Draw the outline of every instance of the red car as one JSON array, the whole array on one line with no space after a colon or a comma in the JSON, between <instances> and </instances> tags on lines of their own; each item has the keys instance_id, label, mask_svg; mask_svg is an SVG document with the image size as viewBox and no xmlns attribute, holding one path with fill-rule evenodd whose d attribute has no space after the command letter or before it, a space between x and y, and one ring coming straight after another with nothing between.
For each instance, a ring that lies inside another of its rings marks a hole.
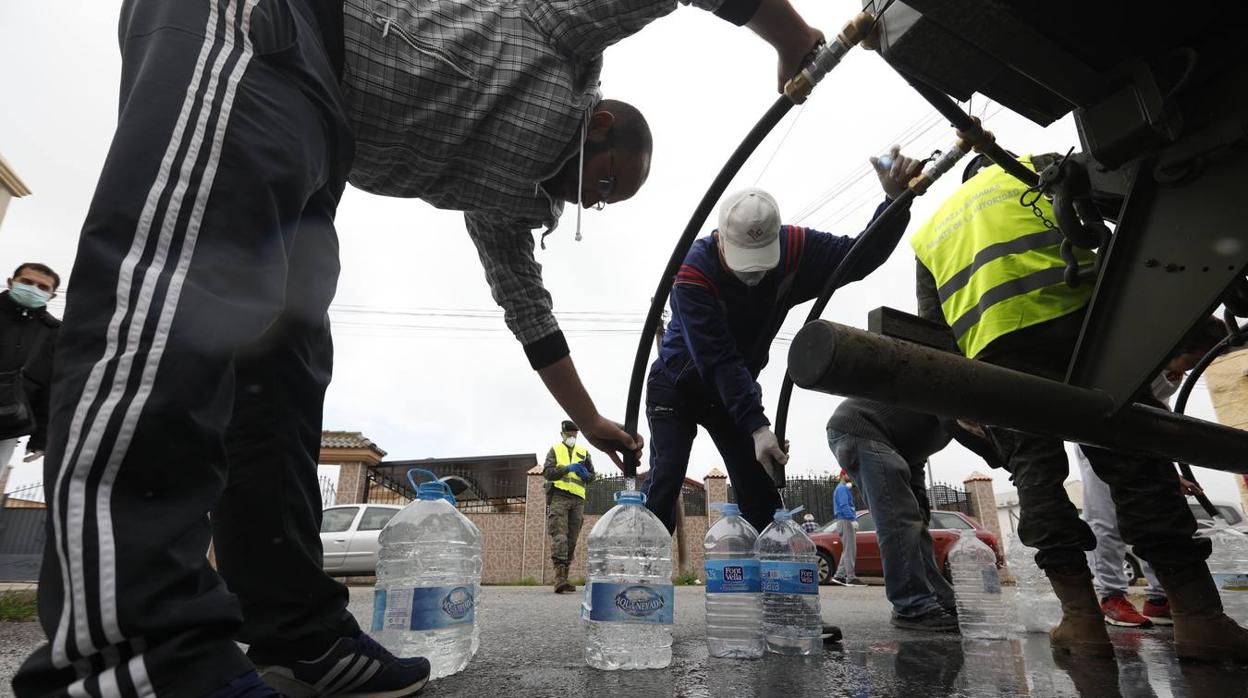
<instances>
[{"instance_id":1,"label":"red car","mask_svg":"<svg viewBox=\"0 0 1248 698\"><path fill-rule=\"evenodd\" d=\"M933 512L929 528L933 541L934 554L938 566L948 579L949 573L946 557L949 550L959 537L961 530L971 529L976 531L976 536L996 551L998 568L1004 566L1004 559L996 537L973 518L959 512L937 510ZM856 536L856 575L861 576L882 577L883 573L880 552L872 514L866 510L858 512L859 527ZM819 578L821 584L829 584L839 561L842 549L842 543L834 521L810 535L816 545L820 559Z\"/></svg>"}]
</instances>

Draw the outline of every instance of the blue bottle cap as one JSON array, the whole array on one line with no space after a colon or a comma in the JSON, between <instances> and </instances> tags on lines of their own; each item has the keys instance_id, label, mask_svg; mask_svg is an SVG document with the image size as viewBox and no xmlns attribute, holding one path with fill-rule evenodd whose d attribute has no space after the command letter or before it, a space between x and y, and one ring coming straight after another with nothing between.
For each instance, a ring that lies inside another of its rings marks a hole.
<instances>
[{"instance_id":1,"label":"blue bottle cap","mask_svg":"<svg viewBox=\"0 0 1248 698\"><path fill-rule=\"evenodd\" d=\"M646 498L645 494L641 492L632 490L622 490L615 493L614 498L617 503L623 505L644 505Z\"/></svg>"},{"instance_id":2,"label":"blue bottle cap","mask_svg":"<svg viewBox=\"0 0 1248 698\"><path fill-rule=\"evenodd\" d=\"M713 503L712 507L720 512L723 517L741 516L741 512L738 504L734 503Z\"/></svg>"}]
</instances>

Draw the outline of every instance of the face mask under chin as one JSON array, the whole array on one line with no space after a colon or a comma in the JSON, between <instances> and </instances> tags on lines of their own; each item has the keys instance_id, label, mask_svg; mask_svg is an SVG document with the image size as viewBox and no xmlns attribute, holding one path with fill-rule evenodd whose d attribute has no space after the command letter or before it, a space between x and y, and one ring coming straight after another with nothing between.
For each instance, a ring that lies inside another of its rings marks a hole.
<instances>
[{"instance_id":1,"label":"face mask under chin","mask_svg":"<svg viewBox=\"0 0 1248 698\"><path fill-rule=\"evenodd\" d=\"M748 286L757 286L767 274L767 270L755 271L740 271L732 270L732 273L741 281Z\"/></svg>"}]
</instances>

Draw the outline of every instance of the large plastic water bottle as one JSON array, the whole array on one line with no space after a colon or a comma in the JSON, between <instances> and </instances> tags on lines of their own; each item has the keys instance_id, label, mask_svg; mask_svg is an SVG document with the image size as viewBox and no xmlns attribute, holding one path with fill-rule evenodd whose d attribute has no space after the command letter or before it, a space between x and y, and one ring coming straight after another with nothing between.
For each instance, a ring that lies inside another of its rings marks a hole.
<instances>
[{"instance_id":1,"label":"large plastic water bottle","mask_svg":"<svg viewBox=\"0 0 1248 698\"><path fill-rule=\"evenodd\" d=\"M1007 609L1003 602L995 552L986 544L977 538L974 530L964 529L948 554L948 560L952 574L960 631L964 637L986 639L1001 639L1013 637Z\"/></svg>"},{"instance_id":2,"label":"large plastic water bottle","mask_svg":"<svg viewBox=\"0 0 1248 698\"><path fill-rule=\"evenodd\" d=\"M1225 613L1242 626L1248 626L1248 536L1239 530L1231 528L1221 519L1216 518L1213 527L1199 533L1212 541L1212 551L1207 563L1219 590Z\"/></svg>"},{"instance_id":3,"label":"large plastic water bottle","mask_svg":"<svg viewBox=\"0 0 1248 698\"><path fill-rule=\"evenodd\" d=\"M587 625L585 660L589 666L603 670L664 668L671 663L674 602L672 579L671 537L660 520L644 506L645 496L638 491L626 490L615 494L617 504L597 521L587 538L588 576L581 613Z\"/></svg>"},{"instance_id":4,"label":"large plastic water bottle","mask_svg":"<svg viewBox=\"0 0 1248 698\"><path fill-rule=\"evenodd\" d=\"M765 651L762 633L761 587L760 566L755 551L758 533L749 522L742 518L737 504L715 505L721 509L722 517L709 530L704 540L707 642L709 656L752 659L762 657Z\"/></svg>"},{"instance_id":5,"label":"large plastic water bottle","mask_svg":"<svg viewBox=\"0 0 1248 698\"><path fill-rule=\"evenodd\" d=\"M1047 577L1033 560L1037 549L1025 546L1016 534L1010 537L1006 554L1007 567L1015 580L1014 611L1018 624L1025 633L1048 633L1060 623L1062 616L1061 605Z\"/></svg>"},{"instance_id":6,"label":"large plastic water bottle","mask_svg":"<svg viewBox=\"0 0 1248 698\"><path fill-rule=\"evenodd\" d=\"M818 556L813 542L791 516L803 507L791 511L777 510L771 523L759 535L756 550L759 561L762 584L763 630L767 652L790 655L810 655L822 652L822 623L818 590Z\"/></svg>"},{"instance_id":7,"label":"large plastic water bottle","mask_svg":"<svg viewBox=\"0 0 1248 698\"><path fill-rule=\"evenodd\" d=\"M430 661L432 679L462 671L479 647L477 612L482 564L482 545L480 530L454 506L449 488L429 471L413 469L408 476L417 492L417 499L393 517L379 535L380 550L376 578L372 635L384 646L398 656L423 656ZM412 477L414 472L421 472L433 480L417 485Z\"/></svg>"}]
</instances>

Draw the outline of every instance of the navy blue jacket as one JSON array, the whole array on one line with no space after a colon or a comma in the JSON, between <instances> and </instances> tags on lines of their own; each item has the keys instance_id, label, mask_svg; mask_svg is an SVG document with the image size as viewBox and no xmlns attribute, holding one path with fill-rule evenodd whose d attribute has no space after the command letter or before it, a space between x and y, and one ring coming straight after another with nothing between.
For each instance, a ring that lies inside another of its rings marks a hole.
<instances>
[{"instance_id":1,"label":"navy blue jacket","mask_svg":"<svg viewBox=\"0 0 1248 698\"><path fill-rule=\"evenodd\" d=\"M716 232L695 241L675 279L670 298L672 317L664 336L654 370L663 371L671 381L683 389L700 383L702 391L725 407L736 424L750 433L770 423L763 410L757 377L768 362L770 345L791 308L818 296L826 280L855 242L852 238L786 225L781 228L781 262L757 286L748 287L720 262ZM849 274L848 281L860 280L885 261L901 238L909 219L907 211L887 230L880 230L881 244ZM886 207L887 201L876 209L875 217Z\"/></svg>"}]
</instances>

